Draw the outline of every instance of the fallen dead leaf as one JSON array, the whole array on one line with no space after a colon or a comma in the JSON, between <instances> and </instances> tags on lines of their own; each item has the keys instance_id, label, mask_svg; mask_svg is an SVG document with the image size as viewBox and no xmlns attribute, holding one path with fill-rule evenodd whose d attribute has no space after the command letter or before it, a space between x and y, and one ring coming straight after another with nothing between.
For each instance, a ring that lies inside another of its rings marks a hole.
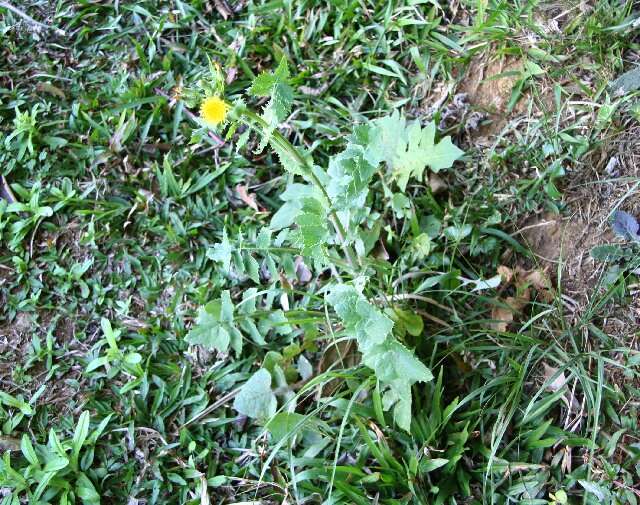
<instances>
[{"instance_id":1,"label":"fallen dead leaf","mask_svg":"<svg viewBox=\"0 0 640 505\"><path fill-rule=\"evenodd\" d=\"M523 290L520 295L513 297L507 297L505 300L506 303L511 309L514 313L520 312L524 309L531 299L531 293L529 288Z\"/></svg>"},{"instance_id":2,"label":"fallen dead leaf","mask_svg":"<svg viewBox=\"0 0 640 505\"><path fill-rule=\"evenodd\" d=\"M214 4L216 9L221 16L226 20L230 17L232 17L234 13L232 9L229 5L226 0L214 0Z\"/></svg>"},{"instance_id":3,"label":"fallen dead leaf","mask_svg":"<svg viewBox=\"0 0 640 505\"><path fill-rule=\"evenodd\" d=\"M312 274L311 272L304 262L303 258L300 256L296 256L295 263L296 275L299 283L304 284L308 283L312 278Z\"/></svg>"},{"instance_id":4,"label":"fallen dead leaf","mask_svg":"<svg viewBox=\"0 0 640 505\"><path fill-rule=\"evenodd\" d=\"M238 184L235 189L240 199L248 206L257 212L260 212L259 208L255 200L255 195L251 193L248 193L246 186Z\"/></svg>"},{"instance_id":5,"label":"fallen dead leaf","mask_svg":"<svg viewBox=\"0 0 640 505\"><path fill-rule=\"evenodd\" d=\"M431 190L432 194L437 195L445 191L448 187L447 183L439 176L435 174L429 174L428 179L428 183Z\"/></svg>"},{"instance_id":6,"label":"fallen dead leaf","mask_svg":"<svg viewBox=\"0 0 640 505\"><path fill-rule=\"evenodd\" d=\"M543 362L543 376L545 383L551 382L547 385L547 389L552 392L556 392L563 388L568 382L565 376L564 372L560 373L555 379L551 380L554 376L558 373L558 368L549 365Z\"/></svg>"},{"instance_id":7,"label":"fallen dead leaf","mask_svg":"<svg viewBox=\"0 0 640 505\"><path fill-rule=\"evenodd\" d=\"M561 470L565 473L570 473L572 469L572 448L566 445L563 450L563 454L561 466Z\"/></svg>"},{"instance_id":8,"label":"fallen dead leaf","mask_svg":"<svg viewBox=\"0 0 640 505\"><path fill-rule=\"evenodd\" d=\"M55 96L63 100L66 98L65 93L59 88L53 85L49 82L41 82L36 85L36 89L41 92L45 92Z\"/></svg>"},{"instance_id":9,"label":"fallen dead leaf","mask_svg":"<svg viewBox=\"0 0 640 505\"><path fill-rule=\"evenodd\" d=\"M200 501L200 505L210 505L210 500L209 495L207 491L207 486L208 484L207 479L205 475L201 475L200 478L201 482Z\"/></svg>"},{"instance_id":10,"label":"fallen dead leaf","mask_svg":"<svg viewBox=\"0 0 640 505\"><path fill-rule=\"evenodd\" d=\"M286 276L281 272L279 272L280 281L283 289L287 290L291 290L293 289L293 285L292 284Z\"/></svg>"},{"instance_id":11,"label":"fallen dead leaf","mask_svg":"<svg viewBox=\"0 0 640 505\"><path fill-rule=\"evenodd\" d=\"M532 286L538 293L545 303L553 301L554 297L551 281L546 272L540 269L535 269L525 274L524 281Z\"/></svg>"},{"instance_id":12,"label":"fallen dead leaf","mask_svg":"<svg viewBox=\"0 0 640 505\"><path fill-rule=\"evenodd\" d=\"M7 451L20 451L20 440L18 439L6 436L0 436L0 453Z\"/></svg>"},{"instance_id":13,"label":"fallen dead leaf","mask_svg":"<svg viewBox=\"0 0 640 505\"><path fill-rule=\"evenodd\" d=\"M503 300L501 305L497 305L492 308L491 317L493 321L490 325L491 328L497 331L502 332L506 331L509 324L513 322L515 314L521 312L530 300L530 291L526 288L521 295L514 297L508 297Z\"/></svg>"},{"instance_id":14,"label":"fallen dead leaf","mask_svg":"<svg viewBox=\"0 0 640 505\"><path fill-rule=\"evenodd\" d=\"M290 306L288 297L286 293L282 293L281 297L280 298L280 303L282 308L285 312L290 310Z\"/></svg>"},{"instance_id":15,"label":"fallen dead leaf","mask_svg":"<svg viewBox=\"0 0 640 505\"><path fill-rule=\"evenodd\" d=\"M0 176L0 198L6 199L8 203L15 203L17 200L12 191L7 180L6 180L5 176Z\"/></svg>"},{"instance_id":16,"label":"fallen dead leaf","mask_svg":"<svg viewBox=\"0 0 640 505\"><path fill-rule=\"evenodd\" d=\"M501 306L494 306L491 313L491 318L493 321L490 325L491 328L499 332L503 332L507 331L507 328L510 323L513 322L513 312L508 308Z\"/></svg>"},{"instance_id":17,"label":"fallen dead leaf","mask_svg":"<svg viewBox=\"0 0 640 505\"><path fill-rule=\"evenodd\" d=\"M500 265L497 269L497 274L501 276L503 283L508 284L513 280L514 274L513 270L506 266L502 265Z\"/></svg>"}]
</instances>

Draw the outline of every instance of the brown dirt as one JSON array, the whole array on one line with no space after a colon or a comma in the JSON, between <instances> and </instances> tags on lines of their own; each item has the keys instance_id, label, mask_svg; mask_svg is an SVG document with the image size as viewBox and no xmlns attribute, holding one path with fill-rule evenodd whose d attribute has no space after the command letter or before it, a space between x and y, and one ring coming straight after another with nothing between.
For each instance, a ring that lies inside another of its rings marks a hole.
<instances>
[{"instance_id":1,"label":"brown dirt","mask_svg":"<svg viewBox=\"0 0 640 505\"><path fill-rule=\"evenodd\" d=\"M14 368L13 364L16 362L16 358L23 356L27 352L30 345L30 332L33 326L32 320L29 313L22 312L17 314L13 322L7 322L0 326L0 377L5 367L9 370Z\"/></svg>"},{"instance_id":2,"label":"brown dirt","mask_svg":"<svg viewBox=\"0 0 640 505\"><path fill-rule=\"evenodd\" d=\"M474 57L468 67L458 88L457 92L465 94L472 110L478 113L482 113L490 123L481 126L478 130L478 137L477 142L484 138L488 138L499 134L511 119L523 116L527 111L527 104L532 98L531 94L525 87L518 101L511 112L507 111L514 86L521 77L523 69L523 63L519 60L512 58L487 58L486 53L482 55ZM541 96L547 108L551 107L552 101L552 94L545 91ZM550 87L540 85L541 77L536 77L536 88L545 90Z\"/></svg>"},{"instance_id":3,"label":"brown dirt","mask_svg":"<svg viewBox=\"0 0 640 505\"><path fill-rule=\"evenodd\" d=\"M567 175L573 181L564 191L568 212L565 217L547 214L531 218L522 225L520 236L542 264L549 266L556 272L561 263L561 281L563 292L579 302L588 302L596 293L596 287L606 269L606 265L591 258L590 252L593 247L600 245L625 242L611 231L610 216L616 210L624 210L640 217L640 200L637 196L640 179L640 127L632 127L608 144L579 170Z\"/></svg>"},{"instance_id":4,"label":"brown dirt","mask_svg":"<svg viewBox=\"0 0 640 505\"><path fill-rule=\"evenodd\" d=\"M595 246L612 242L614 237L606 221L603 226L597 222L585 220L576 212L572 217L566 217L556 216L549 213L529 219L524 225L521 235L526 246L532 250L540 263L548 267L549 271L557 275L559 265L563 292L573 298L582 299L585 295L585 288L595 285L603 270L603 265L594 261L589 254L591 249Z\"/></svg>"},{"instance_id":5,"label":"brown dirt","mask_svg":"<svg viewBox=\"0 0 640 505\"><path fill-rule=\"evenodd\" d=\"M564 294L583 301L602 274L604 267L593 260L589 253L594 246L615 241L607 220L617 198L628 188L628 184L602 183L609 175L603 173L610 157L608 148L592 169L568 174L566 180L573 180L572 186L564 190L569 204L569 212L565 217L553 215L548 213L530 218L522 224L518 237L535 253L538 264L553 275L558 271L558 265L562 264L561 279ZM490 123L480 127L472 140L476 146L491 144L490 138L499 134L509 122L524 117L529 111L528 106L533 97L526 88L511 113L507 111L513 89L521 75L523 64L521 60L505 57L488 57L484 54L473 58L457 91L465 94L472 109L483 113ZM541 108L552 108L552 94L542 80L544 76L534 77L539 98L531 110L532 115L543 114ZM616 147L621 153L626 152L625 148ZM624 179L625 174L620 174L619 182Z\"/></svg>"},{"instance_id":6,"label":"brown dirt","mask_svg":"<svg viewBox=\"0 0 640 505\"><path fill-rule=\"evenodd\" d=\"M498 114L504 111L509 100L513 86L517 80L517 75L522 69L522 64L516 60L495 59L488 62L483 58L476 57L471 62L462 85L461 91L467 93L472 103L490 112ZM503 75L498 78L496 76L507 73L515 75Z\"/></svg>"},{"instance_id":7,"label":"brown dirt","mask_svg":"<svg viewBox=\"0 0 640 505\"><path fill-rule=\"evenodd\" d=\"M0 305L4 305L7 301L8 291L5 286L12 284L15 274L15 270L9 265L0 263ZM7 256L7 252L3 249L0 248L0 255Z\"/></svg>"},{"instance_id":8,"label":"brown dirt","mask_svg":"<svg viewBox=\"0 0 640 505\"><path fill-rule=\"evenodd\" d=\"M497 134L506 124L508 119L507 108L513 88L518 79L518 75L522 69L522 64L516 60L495 59L488 62L485 58L476 57L470 63L460 87L459 91L466 94L469 102L473 108L485 113L487 118L491 120L490 124L480 127L479 132L481 136L491 136Z\"/></svg>"},{"instance_id":9,"label":"brown dirt","mask_svg":"<svg viewBox=\"0 0 640 505\"><path fill-rule=\"evenodd\" d=\"M0 327L0 389L11 394L22 394L26 397L30 397L44 384L49 372L42 362L37 362L20 374L21 378L15 378L16 364L23 364L28 360L32 350L32 338L35 333L40 337L41 345L45 345L46 333L53 319L53 313L45 311L39 313L27 312L18 313L13 321L4 323ZM52 405L52 415L64 415L69 409L73 407L75 402L70 400L78 395L74 387L70 386L69 380L77 381L81 380L81 369L74 368L62 374L57 374L46 382L47 386L44 392L38 399L38 405ZM72 348L77 342L74 337L75 323L71 318L61 318L57 322L53 332L56 350L69 342Z\"/></svg>"}]
</instances>

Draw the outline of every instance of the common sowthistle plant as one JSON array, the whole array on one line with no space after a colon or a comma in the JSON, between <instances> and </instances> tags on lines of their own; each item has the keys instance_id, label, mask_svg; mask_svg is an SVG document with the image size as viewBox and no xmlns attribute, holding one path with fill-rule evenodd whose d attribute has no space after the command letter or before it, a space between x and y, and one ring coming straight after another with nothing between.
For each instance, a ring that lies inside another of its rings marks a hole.
<instances>
[{"instance_id":1,"label":"common sowthistle plant","mask_svg":"<svg viewBox=\"0 0 640 505\"><path fill-rule=\"evenodd\" d=\"M367 283L377 273L370 256L373 244L366 224L372 213L367 200L374 176L383 171L388 184L396 184L403 192L411 178L421 179L427 166L435 172L452 165L463 153L447 137L436 143L434 122L422 127L418 121L410 122L399 112L355 126L343 150L330 159L327 168L316 165L310 153L292 144L276 128L289 115L293 97L286 60L282 59L275 71L257 76L248 91L250 96L265 97L269 99L261 114L252 111L242 98L230 104L224 101L224 81L219 67L211 65L211 80L200 84L202 128L227 128L226 138L231 139L242 125L245 129L237 141L238 150L245 146L252 131L260 140L258 151L270 147L278 156L282 166L292 177L281 197L283 204L252 242L240 237L233 241L224 232L222 240L206 253L228 273L233 266L235 273L258 285L262 284L259 272L262 267L268 270L273 280L294 256L302 257L318 272L331 268L332 277L311 296L304 296L296 310L272 310L275 290L246 289L241 301L234 303L229 290L200 309L196 323L187 336L187 342L225 353L231 348L240 356L245 336L258 345L269 337L270 332L294 325L304 315L302 327L327 336L332 334L355 340L362 355L362 363L373 371L383 391L381 403L383 410L393 409L394 420L401 429L408 430L411 422L411 388L414 383L432 381L432 373L394 333L394 321L378 307L378 302L367 297ZM262 421L272 418L277 412L276 392L286 390L287 375L278 362L266 364L245 383L236 397L234 405L239 412ZM192 99L198 96L198 91L190 91ZM284 395L290 403L292 395ZM296 406L288 403L289 411ZM264 310L258 310L257 301Z\"/></svg>"}]
</instances>

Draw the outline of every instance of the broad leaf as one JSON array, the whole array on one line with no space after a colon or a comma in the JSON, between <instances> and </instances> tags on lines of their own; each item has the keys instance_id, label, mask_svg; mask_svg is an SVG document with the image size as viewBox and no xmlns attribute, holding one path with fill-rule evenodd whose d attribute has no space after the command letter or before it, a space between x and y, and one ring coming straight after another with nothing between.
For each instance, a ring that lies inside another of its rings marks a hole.
<instances>
[{"instance_id":1,"label":"broad leaf","mask_svg":"<svg viewBox=\"0 0 640 505\"><path fill-rule=\"evenodd\" d=\"M263 421L267 420L276 414L277 402L274 394L271 389L271 375L268 370L263 368L254 373L250 379L244 384L234 401L234 408L242 414Z\"/></svg>"},{"instance_id":2,"label":"broad leaf","mask_svg":"<svg viewBox=\"0 0 640 505\"><path fill-rule=\"evenodd\" d=\"M76 481L76 492L77 496L82 500L83 505L100 505L100 496L97 492L93 484L89 479L84 473L80 473Z\"/></svg>"},{"instance_id":3,"label":"broad leaf","mask_svg":"<svg viewBox=\"0 0 640 505\"><path fill-rule=\"evenodd\" d=\"M308 170L304 164L288 150L272 139L271 135L272 129L264 133L265 136L258 150L259 152L263 149L267 142L269 143L276 154L282 166L286 171L295 175L306 176L308 171ZM310 156L300 148L298 146L296 149L299 154L306 159Z\"/></svg>"},{"instance_id":4,"label":"broad leaf","mask_svg":"<svg viewBox=\"0 0 640 505\"><path fill-rule=\"evenodd\" d=\"M363 357L364 364L373 369L377 378L384 384L389 386L389 390L385 394L383 398L383 407L387 410L394 406L394 419L399 427L408 431L410 427L411 415L411 386L416 382L427 382L433 379L431 371L421 362L404 346L394 339L390 338L383 343L368 350Z\"/></svg>"},{"instance_id":5,"label":"broad leaf","mask_svg":"<svg viewBox=\"0 0 640 505\"><path fill-rule=\"evenodd\" d=\"M330 180L327 190L334 208L338 210L360 209L364 206L370 183L378 164L372 165L365 155L364 147L354 144L349 144L343 152L333 157L329 162L328 173Z\"/></svg>"},{"instance_id":6,"label":"broad leaf","mask_svg":"<svg viewBox=\"0 0 640 505\"><path fill-rule=\"evenodd\" d=\"M67 458L61 457L55 455L51 455L47 461L43 469L43 473L55 472L64 468L69 465L69 461Z\"/></svg>"},{"instance_id":7,"label":"broad leaf","mask_svg":"<svg viewBox=\"0 0 640 505\"><path fill-rule=\"evenodd\" d=\"M621 75L612 82L610 83L610 87L618 97L635 90L640 89L640 66L635 66L635 67Z\"/></svg>"},{"instance_id":8,"label":"broad leaf","mask_svg":"<svg viewBox=\"0 0 640 505\"><path fill-rule=\"evenodd\" d=\"M472 233L473 227L468 224L457 226L450 226L445 229L444 232L445 237L453 241L458 242L462 240Z\"/></svg>"},{"instance_id":9,"label":"broad leaf","mask_svg":"<svg viewBox=\"0 0 640 505\"><path fill-rule=\"evenodd\" d=\"M300 248L303 255L313 258L321 263L324 258L324 248L329 237L327 214L326 210L321 201L315 198L304 198L302 202L301 212L296 219L297 228L292 235L294 245Z\"/></svg>"},{"instance_id":10,"label":"broad leaf","mask_svg":"<svg viewBox=\"0 0 640 505\"><path fill-rule=\"evenodd\" d=\"M341 284L334 287L326 298L327 302L332 306L343 322L346 332L356 338L360 351L365 352L369 349L384 342L390 334L393 327L393 321L386 316L378 309L370 303L366 299L355 287Z\"/></svg>"},{"instance_id":11,"label":"broad leaf","mask_svg":"<svg viewBox=\"0 0 640 505\"><path fill-rule=\"evenodd\" d=\"M276 443L287 437L300 431L307 420L305 415L289 412L280 412L273 417L269 422L266 427L271 434L273 441Z\"/></svg>"},{"instance_id":12,"label":"broad leaf","mask_svg":"<svg viewBox=\"0 0 640 505\"><path fill-rule=\"evenodd\" d=\"M622 211L616 211L613 217L612 228L616 234L623 237L628 240L640 240L638 233L640 226L637 219L629 213Z\"/></svg>"},{"instance_id":13,"label":"broad leaf","mask_svg":"<svg viewBox=\"0 0 640 505\"><path fill-rule=\"evenodd\" d=\"M40 467L40 463L37 456L30 439L27 434L23 434L21 442L21 449L22 453L29 463L38 469Z\"/></svg>"},{"instance_id":14,"label":"broad leaf","mask_svg":"<svg viewBox=\"0 0 640 505\"><path fill-rule=\"evenodd\" d=\"M229 240L227 234L226 230L224 228L222 242L214 245L211 249L208 250L206 254L209 259L221 263L224 271L229 272L231 260L234 249Z\"/></svg>"},{"instance_id":15,"label":"broad leaf","mask_svg":"<svg viewBox=\"0 0 640 505\"><path fill-rule=\"evenodd\" d=\"M418 381L426 382L432 380L433 376L428 368L416 358L414 354L396 340L392 334L393 321L372 304L353 286L341 284L334 287L326 298L343 322L345 333L356 338L359 349L363 354L363 363L372 369L382 384L388 388L383 397L383 406L385 410L394 409L394 418L399 427L408 431L410 427L411 415L411 386Z\"/></svg>"},{"instance_id":16,"label":"broad leaf","mask_svg":"<svg viewBox=\"0 0 640 505\"><path fill-rule=\"evenodd\" d=\"M187 342L193 345L200 345L209 350L217 350L221 352L227 352L230 344L233 344L233 348L237 356L241 352L242 344L242 336L233 323L233 318L234 308L230 296L229 291L223 291L222 295L220 300L215 300L200 308L196 323L185 338Z\"/></svg>"},{"instance_id":17,"label":"broad leaf","mask_svg":"<svg viewBox=\"0 0 640 505\"><path fill-rule=\"evenodd\" d=\"M90 415L88 411L84 411L79 418L74 434L72 443L71 464L74 469L77 469L80 452L83 445L88 435L90 420Z\"/></svg>"},{"instance_id":18,"label":"broad leaf","mask_svg":"<svg viewBox=\"0 0 640 505\"><path fill-rule=\"evenodd\" d=\"M317 190L310 185L298 184L290 184L281 196L285 203L274 215L270 224L270 228L275 231L284 228L291 227L290 240L293 245L301 249L301 253L320 262L324 260L325 255L324 250L329 238L327 210Z\"/></svg>"},{"instance_id":19,"label":"broad leaf","mask_svg":"<svg viewBox=\"0 0 640 505\"><path fill-rule=\"evenodd\" d=\"M624 250L623 248L618 245L607 244L593 247L590 252L591 257L599 261L605 261L609 262L618 261L627 257L630 256L629 252Z\"/></svg>"},{"instance_id":20,"label":"broad leaf","mask_svg":"<svg viewBox=\"0 0 640 505\"><path fill-rule=\"evenodd\" d=\"M307 198L318 198L318 192L313 186L305 184L293 183L288 185L285 191L280 195L280 199L285 202L273 216L270 225L270 229L275 231L289 227L295 223L298 216L302 211L303 204L303 200Z\"/></svg>"},{"instance_id":21,"label":"broad leaf","mask_svg":"<svg viewBox=\"0 0 640 505\"><path fill-rule=\"evenodd\" d=\"M264 110L263 116L268 123L274 125L285 120L290 111L293 98L293 90L289 84L289 72L286 59L283 57L275 71L271 73L262 73L255 78L249 91L250 95L262 97L270 97L270 100Z\"/></svg>"},{"instance_id":22,"label":"broad leaf","mask_svg":"<svg viewBox=\"0 0 640 505\"><path fill-rule=\"evenodd\" d=\"M405 118L396 110L393 114L374 121L371 130L366 133L367 143L367 156L372 162L377 160L386 162L390 169L392 178L396 181L401 190L404 191L408 182L411 177L422 180L424 170L428 165L435 173L450 166L463 155L463 151L453 144L450 137L446 137L439 142L435 142L436 124L432 122L422 128L417 120L408 125Z\"/></svg>"}]
</instances>

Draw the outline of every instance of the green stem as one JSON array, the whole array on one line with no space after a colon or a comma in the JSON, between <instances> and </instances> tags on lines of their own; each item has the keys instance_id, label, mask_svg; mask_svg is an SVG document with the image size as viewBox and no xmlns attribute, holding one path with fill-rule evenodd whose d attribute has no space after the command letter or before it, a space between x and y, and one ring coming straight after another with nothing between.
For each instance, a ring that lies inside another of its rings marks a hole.
<instances>
[{"instance_id":1,"label":"green stem","mask_svg":"<svg viewBox=\"0 0 640 505\"><path fill-rule=\"evenodd\" d=\"M331 207L331 201L329 195L321 181L314 173L312 168L304 157L299 152L296 147L287 140L278 130L274 129L271 133L272 138L294 158L305 170L305 174L311 181L322 193L329 207L330 219L336 231L348 261L351 266L355 264L361 265L359 259L351 247L346 242L347 233L338 216L336 211ZM242 112L239 119L246 125L255 131L260 134L264 134L264 129L269 129L270 125L261 117L252 111L245 108ZM257 128L254 122L261 126L263 130Z\"/></svg>"}]
</instances>

